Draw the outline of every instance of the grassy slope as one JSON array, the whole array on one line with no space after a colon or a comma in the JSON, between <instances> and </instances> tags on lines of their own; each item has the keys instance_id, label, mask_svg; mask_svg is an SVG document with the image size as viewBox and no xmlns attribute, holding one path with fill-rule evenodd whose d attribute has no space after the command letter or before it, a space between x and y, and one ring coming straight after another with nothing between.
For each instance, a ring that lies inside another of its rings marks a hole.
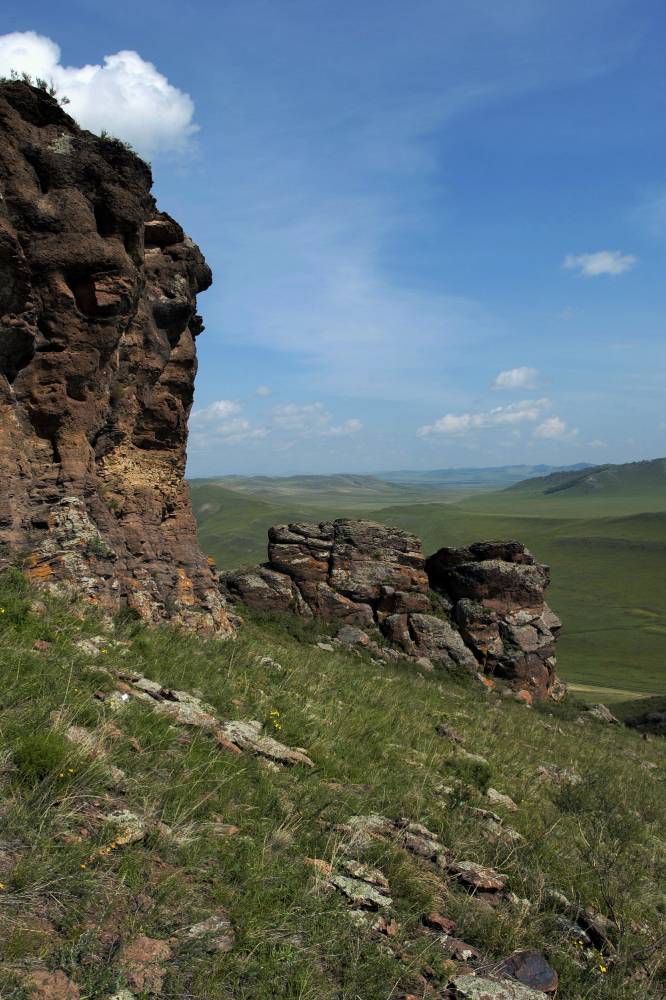
<instances>
[{"instance_id":1,"label":"grassy slope","mask_svg":"<svg viewBox=\"0 0 666 1000\"><path fill-rule=\"evenodd\" d=\"M467 499L460 503L400 504L373 510L361 505L355 510L335 496L328 507L308 507L306 495L295 495L290 505L264 502L207 484L193 483L192 491L203 544L223 569L260 562L266 558L266 529L277 521L357 515L399 525L422 537L426 553L446 544L461 544L482 538L515 537L527 543L541 559L553 567L550 601L566 623L560 647L561 675L574 683L602 688L605 700L624 699L627 692L662 693L666 682L666 579L663 569L666 550L666 499L662 484L663 476L658 463L638 463L631 476L623 466L607 488L580 496L575 489L544 495L542 482L532 480L508 490Z\"/></svg>"},{"instance_id":2,"label":"grassy slope","mask_svg":"<svg viewBox=\"0 0 666 1000\"><path fill-rule=\"evenodd\" d=\"M100 632L100 624L54 598L34 614L20 578L0 577L0 656L5 672L0 746L3 762L0 945L0 995L17 1000L28 995L20 986L26 967L62 968L79 984L83 997L106 998L123 984L117 948L141 933L160 940L224 907L229 910L238 934L232 952L212 957L196 942L173 950L162 995L205 1000L383 1000L410 992L423 996L421 973L428 967L437 992L448 973L439 944L420 934L421 915L435 908L458 921L458 934L492 958L518 947L542 947L559 973L562 999L621 1000L663 997L666 975L658 942L664 914L666 747L659 739L646 743L629 730L569 719L573 708L531 710L437 675L421 676L411 666L378 667L365 659L323 652L274 623L249 622L234 642L206 642L161 629L113 632L97 660L77 649L76 640ZM421 821L439 835L455 857L495 865L509 876L510 889L531 902L529 914L506 903L490 911L415 857L378 842L369 857L389 878L398 935L390 940L354 926L341 895L324 891L321 878L304 860L315 856L336 863L341 836L335 825L371 811ZM223 753L207 735L173 726L142 702L112 713L93 694L113 687L113 670L128 667L175 688L199 691L223 718L280 719L279 739L306 748L316 768L268 771L253 756ZM580 952L565 935L543 893L550 887L617 918L621 926L616 959ZM487 782L516 799L519 811L504 818L526 838L517 847L491 843L469 805L483 805ZM107 735L108 760L126 772L124 788L113 787L100 765L76 752L61 735L70 722ZM95 812L121 808L146 817L150 831L143 842L108 850L112 832L90 819ZM460 732L468 749L487 757L487 766L465 760L434 728L444 718ZM574 769L583 779L577 789L539 782L536 769L543 764ZM220 819L239 828L234 836L212 836L210 823ZM282 667L258 664L260 655L271 655ZM51 643L44 652L32 649L36 638Z\"/></svg>"}]
</instances>

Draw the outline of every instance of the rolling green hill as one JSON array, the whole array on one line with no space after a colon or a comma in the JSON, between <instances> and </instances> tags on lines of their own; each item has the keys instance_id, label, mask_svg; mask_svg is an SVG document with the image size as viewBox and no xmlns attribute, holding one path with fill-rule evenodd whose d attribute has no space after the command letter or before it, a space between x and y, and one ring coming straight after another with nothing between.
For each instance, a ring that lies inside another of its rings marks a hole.
<instances>
[{"instance_id":1,"label":"rolling green hill","mask_svg":"<svg viewBox=\"0 0 666 1000\"><path fill-rule=\"evenodd\" d=\"M250 477L230 476L207 480L194 480L192 484L214 486L271 502L324 507L328 509L333 503L340 508L350 506L357 510L365 506L375 506L382 504L424 502L460 498L460 490L444 490L437 485L413 485L388 482L374 476L350 475L339 474L328 476Z\"/></svg>"},{"instance_id":2,"label":"rolling green hill","mask_svg":"<svg viewBox=\"0 0 666 1000\"><path fill-rule=\"evenodd\" d=\"M655 460L617 465L604 465L577 471L559 471L543 477L527 479L513 485L494 495L492 508L499 513L516 509L529 509L539 516L551 514L573 516L606 516L666 510L666 459L660 458ZM486 509L484 498L480 497L470 501L470 509Z\"/></svg>"}]
</instances>

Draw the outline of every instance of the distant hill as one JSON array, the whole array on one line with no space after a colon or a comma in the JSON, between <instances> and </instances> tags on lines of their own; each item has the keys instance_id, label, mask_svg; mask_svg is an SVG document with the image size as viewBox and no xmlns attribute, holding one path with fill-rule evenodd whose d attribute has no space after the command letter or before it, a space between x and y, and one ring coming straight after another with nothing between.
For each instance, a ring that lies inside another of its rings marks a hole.
<instances>
[{"instance_id":1,"label":"distant hill","mask_svg":"<svg viewBox=\"0 0 666 1000\"><path fill-rule=\"evenodd\" d=\"M585 468L581 470L561 470L536 478L528 478L508 488L507 492L524 494L550 496L557 494L580 497L602 495L616 497L634 497L654 494L666 499L666 457L657 459L624 464L609 464Z\"/></svg>"},{"instance_id":2,"label":"distant hill","mask_svg":"<svg viewBox=\"0 0 666 1000\"><path fill-rule=\"evenodd\" d=\"M333 475L310 475L278 477L233 475L212 479L199 479L190 481L192 486L218 488L279 504L336 507L340 509L350 507L357 509L366 505L375 506L385 504L441 501L446 499L441 488L436 484L408 484L392 483L371 475L337 474ZM457 495L451 499L458 499Z\"/></svg>"},{"instance_id":3,"label":"distant hill","mask_svg":"<svg viewBox=\"0 0 666 1000\"><path fill-rule=\"evenodd\" d=\"M494 467L464 468L449 468L433 470L402 470L377 473L377 477L387 482L403 484L437 486L441 488L468 489L498 489L534 477L543 477L554 473L583 471L594 467L588 463L579 463L575 465L562 466L536 465L513 465Z\"/></svg>"}]
</instances>

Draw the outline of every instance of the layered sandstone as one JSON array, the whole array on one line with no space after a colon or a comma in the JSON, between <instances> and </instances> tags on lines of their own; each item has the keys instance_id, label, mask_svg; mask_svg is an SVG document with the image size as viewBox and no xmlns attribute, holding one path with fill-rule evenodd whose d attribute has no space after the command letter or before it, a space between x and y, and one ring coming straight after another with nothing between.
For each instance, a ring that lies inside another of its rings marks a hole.
<instances>
[{"instance_id":1,"label":"layered sandstone","mask_svg":"<svg viewBox=\"0 0 666 1000\"><path fill-rule=\"evenodd\" d=\"M195 338L204 328L196 310L196 294L210 286L211 273L201 253L174 220L155 207L150 167L117 141L100 138L80 129L48 94L17 81L0 85L0 474L0 565L20 560L33 580L77 592L111 609L127 603L148 621L170 620L217 633L231 630L213 571L199 549L184 473L187 430L196 366Z\"/></svg>"},{"instance_id":2,"label":"layered sandstone","mask_svg":"<svg viewBox=\"0 0 666 1000\"><path fill-rule=\"evenodd\" d=\"M408 658L503 678L510 687L538 699L557 692L555 642L562 624L544 600L550 572L519 542L481 542L466 548L442 548L426 560L419 538L409 532L363 521L343 519L315 524L276 525L269 530L268 563L250 570L224 574L222 582L226 595L258 610L277 610L315 617L344 626L342 634L366 647L372 630L378 631Z\"/></svg>"}]
</instances>

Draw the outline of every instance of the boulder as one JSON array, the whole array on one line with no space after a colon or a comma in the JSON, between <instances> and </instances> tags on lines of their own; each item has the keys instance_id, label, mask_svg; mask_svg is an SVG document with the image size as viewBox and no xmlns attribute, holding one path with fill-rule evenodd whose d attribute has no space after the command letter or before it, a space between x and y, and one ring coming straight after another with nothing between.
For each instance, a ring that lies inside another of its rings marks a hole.
<instances>
[{"instance_id":1,"label":"boulder","mask_svg":"<svg viewBox=\"0 0 666 1000\"><path fill-rule=\"evenodd\" d=\"M238 571L221 574L220 581L222 591L231 599L240 601L248 607L263 611L273 610L294 613L301 610L298 592L289 577L267 567L259 566L250 571Z\"/></svg>"},{"instance_id":2,"label":"boulder","mask_svg":"<svg viewBox=\"0 0 666 1000\"><path fill-rule=\"evenodd\" d=\"M251 607L291 612L343 625L338 637L342 644L366 646L376 658L393 661L401 655L427 668L441 667L500 676L528 703L560 690L555 673L555 643L561 624L543 598L550 574L519 541L479 542L464 548L443 548L425 560L419 540L408 532L367 521L342 518L331 522L278 524L269 529L268 564L245 571L223 575L223 594ZM379 630L396 648L389 649L374 642L371 632Z\"/></svg>"},{"instance_id":3,"label":"boulder","mask_svg":"<svg viewBox=\"0 0 666 1000\"><path fill-rule=\"evenodd\" d=\"M498 965L495 970L499 974L512 977L531 989L547 994L555 994L558 987L558 975L540 951L533 949L515 951Z\"/></svg>"}]
</instances>

